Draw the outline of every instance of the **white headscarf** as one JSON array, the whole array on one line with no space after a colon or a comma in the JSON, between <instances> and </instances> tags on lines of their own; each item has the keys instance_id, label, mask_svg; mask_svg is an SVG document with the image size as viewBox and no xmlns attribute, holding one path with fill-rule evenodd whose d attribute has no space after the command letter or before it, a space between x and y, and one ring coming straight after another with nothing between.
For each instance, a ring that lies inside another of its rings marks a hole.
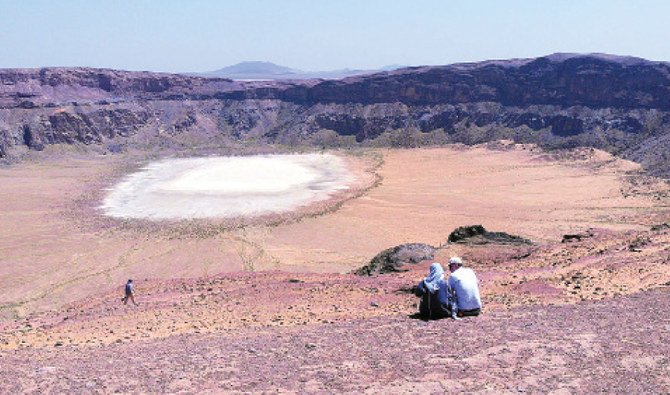
<instances>
[{"instance_id":1,"label":"white headscarf","mask_svg":"<svg viewBox=\"0 0 670 395\"><path fill-rule=\"evenodd\" d=\"M444 279L444 271L440 263L434 262L436 263L431 264L429 274L424 280L424 283L427 289L432 293L436 292L439 288L438 282Z\"/></svg>"}]
</instances>

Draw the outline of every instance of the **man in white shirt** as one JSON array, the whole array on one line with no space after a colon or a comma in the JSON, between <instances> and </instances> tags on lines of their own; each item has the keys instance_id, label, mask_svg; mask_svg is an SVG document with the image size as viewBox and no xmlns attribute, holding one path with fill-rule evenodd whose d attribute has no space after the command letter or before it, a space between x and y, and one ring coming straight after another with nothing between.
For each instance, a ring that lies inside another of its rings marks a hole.
<instances>
[{"instance_id":1,"label":"man in white shirt","mask_svg":"<svg viewBox=\"0 0 670 395\"><path fill-rule=\"evenodd\" d=\"M476 316L480 314L482 305L479 290L478 280L473 270L462 266L463 264L461 258L457 257L452 257L449 261L449 269L451 273L448 279L447 283L451 291L452 299L451 310L452 318L467 316Z\"/></svg>"}]
</instances>

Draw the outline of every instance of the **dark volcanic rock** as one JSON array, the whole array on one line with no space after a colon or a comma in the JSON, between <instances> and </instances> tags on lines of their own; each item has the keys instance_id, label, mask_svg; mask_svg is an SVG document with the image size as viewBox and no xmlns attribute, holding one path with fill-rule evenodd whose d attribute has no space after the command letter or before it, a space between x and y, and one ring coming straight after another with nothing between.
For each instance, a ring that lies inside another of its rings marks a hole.
<instances>
[{"instance_id":1,"label":"dark volcanic rock","mask_svg":"<svg viewBox=\"0 0 670 395\"><path fill-rule=\"evenodd\" d=\"M101 143L104 138L114 138L118 136L127 137L133 134L147 123L149 119L149 113L141 111L132 111L124 109L117 109L113 110L99 110L91 113L79 112L59 111L47 116L37 117L21 127L23 143L32 149L39 150L43 149L44 144L66 144L81 143L86 144Z\"/></svg>"},{"instance_id":2,"label":"dark volcanic rock","mask_svg":"<svg viewBox=\"0 0 670 395\"><path fill-rule=\"evenodd\" d=\"M509 62L487 62L446 66L411 68L365 77L356 77L338 81L328 81L318 84L311 89L311 99L320 102L399 102L414 104L497 102L507 106L525 106L533 104L542 104L566 106L586 106L596 108L610 107L670 109L670 97L665 93L670 85L670 65L639 60L636 64L628 64L619 60L585 55L562 60L550 57L530 59L519 65Z\"/></svg>"},{"instance_id":3,"label":"dark volcanic rock","mask_svg":"<svg viewBox=\"0 0 670 395\"><path fill-rule=\"evenodd\" d=\"M583 132L583 121L575 118L560 115L551 119L548 124L551 128L553 134L564 137L577 135Z\"/></svg>"},{"instance_id":4,"label":"dark volcanic rock","mask_svg":"<svg viewBox=\"0 0 670 395\"><path fill-rule=\"evenodd\" d=\"M655 225L651 227L651 230L654 231L659 231L667 229L670 229L670 224L666 223L662 223L664 224Z\"/></svg>"},{"instance_id":5,"label":"dark volcanic rock","mask_svg":"<svg viewBox=\"0 0 670 395\"><path fill-rule=\"evenodd\" d=\"M547 149L586 146L605 150L638 162L653 175L670 176L670 64L598 54L588 55L557 54L538 58L410 68L339 80L290 82L246 82L172 74L83 68L0 69L0 129L10 134L0 144L5 155L11 155L13 145L24 145L37 150L48 144L106 144L105 139L125 139L145 129L136 141L141 147L169 145L174 134L189 134L188 144L211 145L212 139L227 141L292 144L316 143L324 146L323 132L334 132L343 138L326 139L336 146L344 142L393 146L410 146L451 143L475 144L504 139L537 144Z\"/></svg>"},{"instance_id":6,"label":"dark volcanic rock","mask_svg":"<svg viewBox=\"0 0 670 395\"><path fill-rule=\"evenodd\" d=\"M508 234L504 232L489 232L481 225L474 225L470 226L464 226L456 229L448 236L448 243L486 244L533 244L530 240L517 236Z\"/></svg>"},{"instance_id":7,"label":"dark volcanic rock","mask_svg":"<svg viewBox=\"0 0 670 395\"><path fill-rule=\"evenodd\" d=\"M561 243L567 243L575 241L579 242L581 240L590 238L594 236L594 233L592 229L588 229L587 231L581 233L573 234L567 234L563 235Z\"/></svg>"},{"instance_id":8,"label":"dark volcanic rock","mask_svg":"<svg viewBox=\"0 0 670 395\"><path fill-rule=\"evenodd\" d=\"M188 129L192 126L196 124L197 120L196 115L192 112L187 113L182 119L178 120L173 126L173 130L178 133L184 131Z\"/></svg>"},{"instance_id":9,"label":"dark volcanic rock","mask_svg":"<svg viewBox=\"0 0 670 395\"><path fill-rule=\"evenodd\" d=\"M353 272L358 275L371 275L402 271L402 266L408 263L415 264L425 260L429 260L434 258L435 248L426 244L418 243L404 244L384 250L372 259L369 264Z\"/></svg>"}]
</instances>

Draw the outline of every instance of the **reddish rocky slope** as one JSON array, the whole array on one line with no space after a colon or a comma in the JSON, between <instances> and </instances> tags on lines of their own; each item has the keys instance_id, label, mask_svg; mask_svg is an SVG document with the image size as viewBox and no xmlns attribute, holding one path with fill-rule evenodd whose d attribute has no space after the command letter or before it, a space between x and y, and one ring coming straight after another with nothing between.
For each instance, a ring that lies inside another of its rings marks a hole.
<instances>
[{"instance_id":1,"label":"reddish rocky slope","mask_svg":"<svg viewBox=\"0 0 670 395\"><path fill-rule=\"evenodd\" d=\"M297 391L442 392L469 391L665 393L669 390L670 319L665 313L670 307L670 227L664 225L647 232L614 233L595 229L566 238L564 242L543 246L477 245L460 247L466 259L480 274L485 304L484 315L458 322L447 320L425 322L412 317L417 301L409 290L425 273L430 261L408 266L409 271L375 277L348 275L293 274L273 272L228 274L209 278L162 281L138 280L139 306L121 306L119 293L107 294L75 303L63 311L36 314L2 325L0 360L4 368L0 374L7 390L23 392L66 391L142 392L263 391ZM442 261L450 255L448 245L435 258Z\"/></svg>"}]
</instances>

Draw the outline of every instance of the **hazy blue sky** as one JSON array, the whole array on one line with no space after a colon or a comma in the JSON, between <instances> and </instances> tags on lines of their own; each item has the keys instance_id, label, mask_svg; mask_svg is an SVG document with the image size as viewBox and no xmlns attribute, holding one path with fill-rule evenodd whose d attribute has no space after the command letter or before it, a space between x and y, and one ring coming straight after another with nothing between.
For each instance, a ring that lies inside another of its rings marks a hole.
<instances>
[{"instance_id":1,"label":"hazy blue sky","mask_svg":"<svg viewBox=\"0 0 670 395\"><path fill-rule=\"evenodd\" d=\"M245 60L264 60L304 70L323 70L343 68L376 68L390 64L418 65L544 55L555 52L599 52L638 56L654 60L670 60L670 0L627 1L613 0L528 0L524 1L426 0L246 0L232 1L182 0L109 0L44 0L0 0L0 67L85 66L138 70L171 71L210 71Z\"/></svg>"}]
</instances>

